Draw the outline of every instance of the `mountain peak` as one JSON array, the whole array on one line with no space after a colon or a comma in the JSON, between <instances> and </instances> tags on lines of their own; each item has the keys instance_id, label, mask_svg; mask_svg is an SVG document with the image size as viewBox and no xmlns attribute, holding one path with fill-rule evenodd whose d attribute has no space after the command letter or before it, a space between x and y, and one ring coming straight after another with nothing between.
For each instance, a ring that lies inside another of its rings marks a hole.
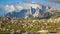
<instances>
[{"instance_id":1,"label":"mountain peak","mask_svg":"<svg viewBox=\"0 0 60 34\"><path fill-rule=\"evenodd\" d=\"M49 9L50 11L49 6L46 6L35 3L16 3L14 4L8 4L4 6L4 10L9 13L5 13L7 14L4 16L15 17L22 17L20 18L27 17L40 17L40 15L44 12ZM50 6L50 8L51 8L51 7Z\"/></svg>"}]
</instances>

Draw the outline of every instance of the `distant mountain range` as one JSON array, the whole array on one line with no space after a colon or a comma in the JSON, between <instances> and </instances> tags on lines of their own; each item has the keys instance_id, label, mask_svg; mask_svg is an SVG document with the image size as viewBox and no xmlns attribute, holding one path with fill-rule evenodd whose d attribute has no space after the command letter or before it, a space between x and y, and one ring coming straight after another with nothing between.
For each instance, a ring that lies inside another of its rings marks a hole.
<instances>
[{"instance_id":1,"label":"distant mountain range","mask_svg":"<svg viewBox=\"0 0 60 34\"><path fill-rule=\"evenodd\" d=\"M49 17L53 14L49 13L49 12L51 8L50 6L46 6L34 3L18 3L14 4L9 4L4 7L6 12L9 12L5 14L4 17L9 17L14 18L12 17L21 18L34 17ZM49 10L49 11L48 12L48 10Z\"/></svg>"}]
</instances>

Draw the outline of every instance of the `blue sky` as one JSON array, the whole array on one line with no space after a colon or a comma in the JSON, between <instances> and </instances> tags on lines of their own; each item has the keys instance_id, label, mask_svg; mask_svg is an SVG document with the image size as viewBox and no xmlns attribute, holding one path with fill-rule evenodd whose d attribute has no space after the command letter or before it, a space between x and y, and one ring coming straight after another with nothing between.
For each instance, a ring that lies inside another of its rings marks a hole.
<instances>
[{"instance_id":1,"label":"blue sky","mask_svg":"<svg viewBox=\"0 0 60 34\"><path fill-rule=\"evenodd\" d=\"M60 6L60 2L52 2L45 0L0 0L0 4L8 4L12 3L23 2L33 2L43 4L47 5L52 4L53 4L57 7L59 7Z\"/></svg>"},{"instance_id":2,"label":"blue sky","mask_svg":"<svg viewBox=\"0 0 60 34\"><path fill-rule=\"evenodd\" d=\"M4 4L13 3L20 2L24 2L24 0L0 0L0 4Z\"/></svg>"}]
</instances>

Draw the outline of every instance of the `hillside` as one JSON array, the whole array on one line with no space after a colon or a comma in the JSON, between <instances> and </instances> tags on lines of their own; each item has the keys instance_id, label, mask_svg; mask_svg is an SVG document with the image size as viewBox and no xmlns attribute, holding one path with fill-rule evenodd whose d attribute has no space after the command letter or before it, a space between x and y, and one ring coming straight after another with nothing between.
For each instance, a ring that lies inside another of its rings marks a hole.
<instances>
[{"instance_id":1,"label":"hillside","mask_svg":"<svg viewBox=\"0 0 60 34\"><path fill-rule=\"evenodd\" d=\"M56 13L50 17L53 19L58 18L60 17L60 12Z\"/></svg>"},{"instance_id":2,"label":"hillside","mask_svg":"<svg viewBox=\"0 0 60 34\"><path fill-rule=\"evenodd\" d=\"M2 18L0 18L0 29L1 30L0 33L4 32L3 34L5 34L5 33L18 33L18 34L23 34L24 33L25 34L26 33L27 34L27 33L32 33L32 34L35 33L35 34L38 34L39 33L41 34L40 32L42 31L45 31L46 34L48 34L49 32L55 32L60 34L59 32L60 32L60 17L59 18L54 18L54 19L51 18L50 19L27 18L25 19L25 18L9 18L9 17L2 17ZM46 30L48 33L46 33ZM58 16L57 16L58 17ZM59 21L58 20L59 20ZM5 32L4 31L5 31ZM22 31L22 32L21 32Z\"/></svg>"}]
</instances>

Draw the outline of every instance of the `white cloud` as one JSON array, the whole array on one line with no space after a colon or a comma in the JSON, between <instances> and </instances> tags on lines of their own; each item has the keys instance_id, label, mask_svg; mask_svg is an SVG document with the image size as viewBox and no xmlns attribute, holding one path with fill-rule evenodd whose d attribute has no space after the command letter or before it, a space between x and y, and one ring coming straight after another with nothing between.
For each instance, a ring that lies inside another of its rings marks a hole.
<instances>
[{"instance_id":1,"label":"white cloud","mask_svg":"<svg viewBox=\"0 0 60 34\"><path fill-rule=\"evenodd\" d=\"M17 12L23 9L23 7L18 4L16 5L13 4L9 5L10 4L6 5L5 4L4 9L5 11L10 12L16 11Z\"/></svg>"},{"instance_id":2,"label":"white cloud","mask_svg":"<svg viewBox=\"0 0 60 34\"><path fill-rule=\"evenodd\" d=\"M42 9L42 5L40 5L36 3L28 3L24 2L26 3L16 3L15 5L13 4L8 5L10 4L8 4L4 6L5 11L9 12L13 12L14 11L18 12L23 9L30 9L31 7L36 9L38 6L41 10ZM52 2L52 5L50 3L49 6L52 6L54 7L54 4Z\"/></svg>"},{"instance_id":3,"label":"white cloud","mask_svg":"<svg viewBox=\"0 0 60 34\"><path fill-rule=\"evenodd\" d=\"M40 7L40 5L36 4L30 4L27 6L29 6L36 9L38 7Z\"/></svg>"},{"instance_id":4,"label":"white cloud","mask_svg":"<svg viewBox=\"0 0 60 34\"><path fill-rule=\"evenodd\" d=\"M4 6L4 10L8 12L11 12L16 11L17 12L23 9L30 9L31 7L36 9L37 7L41 8L43 7L38 4L30 3L16 3L18 4L13 5L15 4L8 4Z\"/></svg>"},{"instance_id":5,"label":"white cloud","mask_svg":"<svg viewBox=\"0 0 60 34\"><path fill-rule=\"evenodd\" d=\"M15 7L15 9L19 11L23 9L23 6L19 5L21 4L16 4Z\"/></svg>"},{"instance_id":6,"label":"white cloud","mask_svg":"<svg viewBox=\"0 0 60 34\"><path fill-rule=\"evenodd\" d=\"M31 7L36 9L37 7L42 8L42 6L38 4L34 3L23 3L23 5L22 6L26 9L30 9Z\"/></svg>"},{"instance_id":7,"label":"white cloud","mask_svg":"<svg viewBox=\"0 0 60 34\"><path fill-rule=\"evenodd\" d=\"M10 12L14 11L15 10L14 5L7 5L5 6L4 7L5 11Z\"/></svg>"},{"instance_id":8,"label":"white cloud","mask_svg":"<svg viewBox=\"0 0 60 34\"><path fill-rule=\"evenodd\" d=\"M23 7L18 5L17 4L16 9L19 10L23 9Z\"/></svg>"}]
</instances>

